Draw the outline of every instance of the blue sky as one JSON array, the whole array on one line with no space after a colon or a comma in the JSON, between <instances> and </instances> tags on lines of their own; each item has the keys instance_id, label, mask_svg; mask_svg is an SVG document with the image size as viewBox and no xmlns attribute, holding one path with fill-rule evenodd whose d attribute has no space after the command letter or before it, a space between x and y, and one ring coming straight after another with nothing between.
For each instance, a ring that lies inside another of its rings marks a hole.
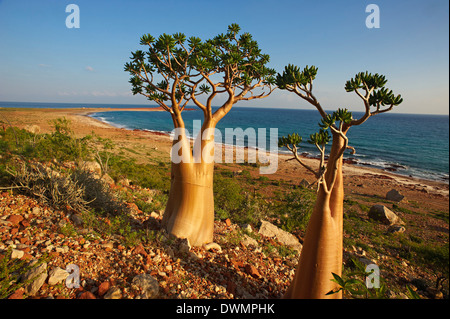
<instances>
[{"instance_id":1,"label":"blue sky","mask_svg":"<svg viewBox=\"0 0 450 319\"><path fill-rule=\"evenodd\" d=\"M281 72L288 63L302 66L315 64L319 69L314 88L315 94L325 109L348 108L355 111L362 110L362 102L355 94L345 93L344 86L346 81L361 71L385 74L388 80L387 86L404 97L404 101L395 112L404 113L449 114L449 2L445 0L400 1L362 0L306 1L231 0L227 1L176 0L155 1L41 0L0 0L0 101L150 104L144 97L130 95L129 75L123 71L123 64L129 60L130 52L140 48L139 39L145 32L157 36L164 33L184 32L187 36L197 36L205 40L225 31L230 23L238 23L243 31L251 33L263 52L271 56L270 66ZM312 108L305 102L289 92L278 90L267 99L240 103L239 106L252 106L298 108ZM80 28L68 29L65 24L66 16L65 7L71 3L78 4L80 11ZM380 12L380 28L367 28L365 23L367 15L365 8L372 3L378 5Z\"/></svg>"}]
</instances>

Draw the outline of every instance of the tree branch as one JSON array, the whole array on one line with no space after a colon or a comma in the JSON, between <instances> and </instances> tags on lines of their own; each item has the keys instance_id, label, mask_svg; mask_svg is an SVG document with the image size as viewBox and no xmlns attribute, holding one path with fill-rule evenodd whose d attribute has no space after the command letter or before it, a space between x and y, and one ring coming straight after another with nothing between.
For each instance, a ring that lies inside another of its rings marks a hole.
<instances>
[{"instance_id":1,"label":"tree branch","mask_svg":"<svg viewBox=\"0 0 450 319\"><path fill-rule=\"evenodd\" d=\"M285 146L293 153L294 157L295 158L291 158L294 159L305 168L314 174L314 175L317 179L319 173L311 167L302 161L298 154L296 145L292 145L292 148L288 145Z\"/></svg>"}]
</instances>

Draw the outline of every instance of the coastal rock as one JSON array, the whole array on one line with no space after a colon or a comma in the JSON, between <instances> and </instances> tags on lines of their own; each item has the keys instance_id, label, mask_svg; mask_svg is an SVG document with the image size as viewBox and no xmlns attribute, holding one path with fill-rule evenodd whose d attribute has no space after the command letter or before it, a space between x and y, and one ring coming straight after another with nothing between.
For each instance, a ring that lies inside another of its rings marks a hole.
<instances>
[{"instance_id":1,"label":"coastal rock","mask_svg":"<svg viewBox=\"0 0 450 319\"><path fill-rule=\"evenodd\" d=\"M142 274L134 277L132 281L132 284L136 285L138 288L142 289L143 293L142 297L145 298L149 299L153 299L158 298L159 294L159 284L157 280L152 276L148 274Z\"/></svg>"},{"instance_id":2,"label":"coastal rock","mask_svg":"<svg viewBox=\"0 0 450 319\"><path fill-rule=\"evenodd\" d=\"M261 235L272 238L276 238L279 242L296 250L300 253L302 246L298 239L293 235L281 229L274 225L269 222L262 220L259 232Z\"/></svg>"},{"instance_id":3,"label":"coastal rock","mask_svg":"<svg viewBox=\"0 0 450 319\"><path fill-rule=\"evenodd\" d=\"M253 238L247 235L244 235L244 237L242 241L241 242L244 246L249 247L247 246L252 246L256 247L258 246L258 242Z\"/></svg>"},{"instance_id":4,"label":"coastal rock","mask_svg":"<svg viewBox=\"0 0 450 319\"><path fill-rule=\"evenodd\" d=\"M212 242L211 243L205 244L204 247L207 251L211 250L215 250L220 253L222 252L222 251L221 247L216 243Z\"/></svg>"},{"instance_id":5,"label":"coastal rock","mask_svg":"<svg viewBox=\"0 0 450 319\"><path fill-rule=\"evenodd\" d=\"M393 224L403 225L404 223L396 214L384 206L382 205L375 205L370 208L370 210L368 214L369 218L373 219L374 220L379 221L387 225L395 225Z\"/></svg>"},{"instance_id":6,"label":"coastal rock","mask_svg":"<svg viewBox=\"0 0 450 319\"><path fill-rule=\"evenodd\" d=\"M388 230L389 233L397 234L398 233L403 233L407 230L406 229L404 226L398 225L393 225L389 227Z\"/></svg>"},{"instance_id":7,"label":"coastal rock","mask_svg":"<svg viewBox=\"0 0 450 319\"><path fill-rule=\"evenodd\" d=\"M44 283L47 277L47 263L43 263L40 265L30 270L23 276L21 281L24 282L31 281L25 288L25 292L27 295L34 296L42 286Z\"/></svg>"},{"instance_id":8,"label":"coastal rock","mask_svg":"<svg viewBox=\"0 0 450 319\"><path fill-rule=\"evenodd\" d=\"M112 242L109 241L104 243L100 246L104 249L106 250L104 251L108 251L108 252L113 250L114 249L114 245L113 242Z\"/></svg>"},{"instance_id":9,"label":"coastal rock","mask_svg":"<svg viewBox=\"0 0 450 319\"><path fill-rule=\"evenodd\" d=\"M55 285L64 280L69 276L69 274L66 270L62 269L59 267L54 267L49 273L48 284L51 285Z\"/></svg>"},{"instance_id":10,"label":"coastal rock","mask_svg":"<svg viewBox=\"0 0 450 319\"><path fill-rule=\"evenodd\" d=\"M8 299L18 299L20 300L24 298L23 293L24 295L24 291L25 291L23 287L22 287L18 289L15 292L9 296Z\"/></svg>"},{"instance_id":11,"label":"coastal rock","mask_svg":"<svg viewBox=\"0 0 450 319\"><path fill-rule=\"evenodd\" d=\"M246 232L251 233L253 232L253 230L250 224L245 224L241 226L241 229Z\"/></svg>"},{"instance_id":12,"label":"coastal rock","mask_svg":"<svg viewBox=\"0 0 450 319\"><path fill-rule=\"evenodd\" d=\"M90 172L101 175L102 171L101 172L101 167L99 163L95 161L87 161L83 163L83 165L84 169Z\"/></svg>"},{"instance_id":13,"label":"coastal rock","mask_svg":"<svg viewBox=\"0 0 450 319\"><path fill-rule=\"evenodd\" d=\"M404 198L404 196L400 194L397 190L393 189L386 194L386 199L389 200L393 201L398 202L402 201Z\"/></svg>"},{"instance_id":14,"label":"coastal rock","mask_svg":"<svg viewBox=\"0 0 450 319\"><path fill-rule=\"evenodd\" d=\"M105 295L109 290L110 288L110 282L108 281L104 281L106 282L103 282L99 285L98 290L98 295L101 296Z\"/></svg>"},{"instance_id":15,"label":"coastal rock","mask_svg":"<svg viewBox=\"0 0 450 319\"><path fill-rule=\"evenodd\" d=\"M310 183L305 179L301 179L303 180L299 183L299 186L306 188L309 188L310 187Z\"/></svg>"},{"instance_id":16,"label":"coastal rock","mask_svg":"<svg viewBox=\"0 0 450 319\"><path fill-rule=\"evenodd\" d=\"M33 206L32 213L34 215L39 215L41 212L41 208L39 206L35 206L34 208Z\"/></svg>"},{"instance_id":17,"label":"coastal rock","mask_svg":"<svg viewBox=\"0 0 450 319\"><path fill-rule=\"evenodd\" d=\"M142 244L137 245L133 251L134 254L139 254L143 256L147 256L147 253L144 248Z\"/></svg>"},{"instance_id":18,"label":"coastal rock","mask_svg":"<svg viewBox=\"0 0 450 319\"><path fill-rule=\"evenodd\" d=\"M257 269L253 265L249 264L247 264L246 266L245 264L245 269L246 273L255 278L260 278L261 276Z\"/></svg>"},{"instance_id":19,"label":"coastal rock","mask_svg":"<svg viewBox=\"0 0 450 319\"><path fill-rule=\"evenodd\" d=\"M107 174L104 174L101 178L101 180L108 184L114 184L114 180Z\"/></svg>"},{"instance_id":20,"label":"coastal rock","mask_svg":"<svg viewBox=\"0 0 450 319\"><path fill-rule=\"evenodd\" d=\"M16 249L12 249L11 255L11 259L19 259L23 257L24 255L24 251Z\"/></svg>"},{"instance_id":21,"label":"coastal rock","mask_svg":"<svg viewBox=\"0 0 450 319\"><path fill-rule=\"evenodd\" d=\"M358 164L358 160L354 158L346 158L348 159L343 159L343 163L348 164L353 164L351 165Z\"/></svg>"},{"instance_id":22,"label":"coastal rock","mask_svg":"<svg viewBox=\"0 0 450 319\"><path fill-rule=\"evenodd\" d=\"M125 178L122 178L118 180L117 184L119 185L126 186L130 186L131 182L129 179Z\"/></svg>"},{"instance_id":23,"label":"coastal rock","mask_svg":"<svg viewBox=\"0 0 450 319\"><path fill-rule=\"evenodd\" d=\"M35 134L39 134L41 132L41 128L37 125L33 124L31 125L26 125L24 129L31 133Z\"/></svg>"},{"instance_id":24,"label":"coastal rock","mask_svg":"<svg viewBox=\"0 0 450 319\"><path fill-rule=\"evenodd\" d=\"M122 298L122 294L120 288L116 287L111 287L106 293L104 296L104 299L120 299Z\"/></svg>"},{"instance_id":25,"label":"coastal rock","mask_svg":"<svg viewBox=\"0 0 450 319\"><path fill-rule=\"evenodd\" d=\"M96 299L95 295L91 292L89 291L86 291L82 292L78 298L79 299Z\"/></svg>"},{"instance_id":26,"label":"coastal rock","mask_svg":"<svg viewBox=\"0 0 450 319\"><path fill-rule=\"evenodd\" d=\"M212 242L213 243L209 243L205 245L204 244L204 248L207 250L215 250L220 253L222 252L222 248L219 245L219 244Z\"/></svg>"}]
</instances>

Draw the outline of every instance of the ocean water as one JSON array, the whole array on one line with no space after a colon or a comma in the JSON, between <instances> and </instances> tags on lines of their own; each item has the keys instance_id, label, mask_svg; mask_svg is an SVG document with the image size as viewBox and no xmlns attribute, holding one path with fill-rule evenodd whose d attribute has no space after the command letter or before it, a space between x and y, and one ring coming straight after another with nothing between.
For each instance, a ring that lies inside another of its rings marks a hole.
<instances>
[{"instance_id":1,"label":"ocean water","mask_svg":"<svg viewBox=\"0 0 450 319\"><path fill-rule=\"evenodd\" d=\"M356 149L356 154L352 155L348 152L343 157L353 159L357 164L389 170L398 174L448 182L449 178L449 115L423 115L384 113L371 118L362 125L353 127L348 131L349 144ZM219 123L217 127L222 133L222 140L217 142L225 142L225 128L241 128L245 130L252 127L258 134L258 128L267 129L266 139L266 148L269 148L269 128L278 128L279 137L296 132L302 136L304 141L301 145L299 152L311 157L319 155L317 149L306 142L310 134L318 131L319 113L314 110L271 108L233 107L230 113L225 116ZM165 132L169 133L174 129L171 118L168 112L122 111L109 111L91 114L92 117L122 128ZM101 107L120 108L147 107L143 105L133 105L38 103L0 102L0 107L79 108L97 108ZM189 132L193 133L193 121L202 119L202 112L198 110L183 112L183 118ZM247 138L243 141L234 141L249 146L257 145L255 140ZM361 113L353 112L353 118L359 118ZM287 153L287 149L279 149L279 152Z\"/></svg>"},{"instance_id":2,"label":"ocean water","mask_svg":"<svg viewBox=\"0 0 450 319\"><path fill-rule=\"evenodd\" d=\"M434 180L448 181L449 173L449 116L398 114L385 113L372 117L362 125L353 127L348 131L349 144L357 150L355 155L345 153L345 158L351 158L359 164L389 170L399 174ZM217 127L223 133L221 142L225 142L225 128L241 128L245 130L249 128L254 128L257 134L259 128L266 128L266 148L269 148L269 128L278 128L279 137L296 132L302 136L304 141L301 145L299 152L312 157L319 154L316 148L306 142L310 134L318 131L318 124L321 119L316 110L307 110L252 108L243 108L236 107L219 122ZM170 115L166 112L135 112L113 111L93 114L90 116L119 127L130 129L138 129L154 131L171 132L173 127ZM202 120L202 111L185 111L183 115L187 130L192 134L194 120ZM245 137L244 145L257 146L257 142ZM354 112L354 117L358 118L363 114ZM287 149L279 149L280 152L288 153Z\"/></svg>"}]
</instances>

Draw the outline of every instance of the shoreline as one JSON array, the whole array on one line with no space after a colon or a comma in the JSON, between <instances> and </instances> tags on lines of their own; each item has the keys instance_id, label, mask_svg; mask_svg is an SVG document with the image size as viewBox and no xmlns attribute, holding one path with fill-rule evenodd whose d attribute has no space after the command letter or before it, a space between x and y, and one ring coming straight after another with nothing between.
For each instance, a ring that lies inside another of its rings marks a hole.
<instances>
[{"instance_id":1,"label":"shoreline","mask_svg":"<svg viewBox=\"0 0 450 319\"><path fill-rule=\"evenodd\" d=\"M32 126L37 126L40 133L49 132L52 128L50 121L57 118L65 117L71 120L75 136L84 136L94 131L101 136L109 138L125 146L130 141L124 142L122 141L132 139L133 143L142 144L159 149L163 155L168 157L171 146L170 135L161 132L142 130L131 130L117 127L113 125L91 117L90 114L102 112L122 110L127 111L141 111L141 108L125 109L104 108L92 109L83 108L45 109L36 108L32 109L10 109L4 108L0 110L13 126L28 129ZM343 170L348 188L358 188L352 192L360 191L364 184L363 180L370 179L379 180L379 184L370 182L376 187L391 184L392 188L398 185L412 191L418 191L426 194L449 197L449 182L432 180L392 173L381 169L352 164L344 163ZM296 161L285 161L293 156L278 152L278 171L268 176L273 179L287 179L299 182L304 178L311 183L314 179L311 173L304 171ZM317 165L319 159L303 157L306 164ZM146 111L164 111L157 108L147 108ZM223 144L223 148L232 146ZM239 165L234 162L234 166Z\"/></svg>"},{"instance_id":2,"label":"shoreline","mask_svg":"<svg viewBox=\"0 0 450 319\"><path fill-rule=\"evenodd\" d=\"M398 183L414 188L421 187L421 191L435 193L445 196L449 196L449 183L441 180L428 179L412 176L398 174L374 167L369 167L365 165L350 163L344 163L343 170L344 175L363 176L369 176L371 175L377 178L384 179L390 179ZM119 128L111 124L102 121L89 116L94 113L84 113L79 114L88 118L93 121L102 125L106 125L111 128L146 133L158 136L162 136L170 139L170 134L163 132L138 129L131 130L124 128ZM311 157L299 156L309 164L318 163L319 159ZM286 161L292 157L292 155L285 153L278 153L279 161ZM216 145L221 145L223 149L237 146L229 145L224 143L216 143ZM244 147L244 151L247 151L248 147ZM225 153L222 150L222 155ZM246 153L244 158L247 158ZM440 187L443 186L444 190ZM110 109L113 111L116 109ZM123 109L126 111L129 109ZM165 111L161 109L160 111Z\"/></svg>"},{"instance_id":3,"label":"shoreline","mask_svg":"<svg viewBox=\"0 0 450 319\"><path fill-rule=\"evenodd\" d=\"M412 174L402 174L396 171L394 166L397 164L385 164L388 165L384 169L368 163L358 163L356 158L349 158L344 160L345 166L347 165L353 166L362 170L373 171L371 170L378 171L379 174L383 174L395 179L412 179L418 182L422 181L429 182L435 182L449 185L449 181L441 177L440 179L426 178L410 175ZM104 125L108 125L112 128L116 128L134 131L139 131L146 132L157 135L170 137L170 133L162 131L143 129L134 129L122 128L111 123L91 117L92 114L98 113L98 111L94 111L96 112L80 113L80 115L88 117L88 118ZM143 110L139 108L127 109L113 109L109 108L106 110L102 110L102 112L115 111L164 111L161 107L157 108ZM313 160L318 161L319 159L311 154L311 156L299 154L299 157L305 160ZM287 152L278 152L278 156L287 157L292 157L291 153ZM230 145L223 143L216 143L216 146L220 144L224 147L234 147ZM258 146L254 149L258 152ZM244 146L244 150L249 147ZM269 154L269 151L265 152Z\"/></svg>"}]
</instances>

